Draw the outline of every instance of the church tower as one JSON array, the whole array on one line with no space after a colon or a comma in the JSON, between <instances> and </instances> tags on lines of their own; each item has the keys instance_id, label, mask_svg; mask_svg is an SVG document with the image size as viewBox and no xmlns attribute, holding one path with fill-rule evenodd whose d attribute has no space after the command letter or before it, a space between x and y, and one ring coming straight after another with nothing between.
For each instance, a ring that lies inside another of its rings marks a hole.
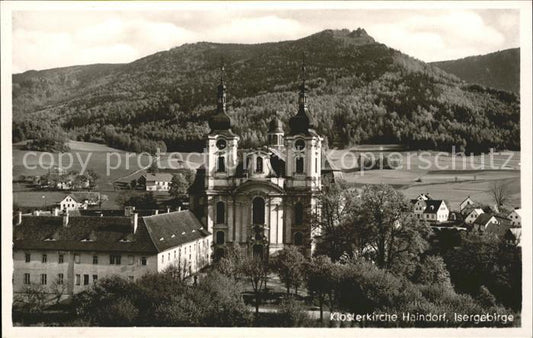
<instances>
[{"instance_id":1,"label":"church tower","mask_svg":"<svg viewBox=\"0 0 533 338\"><path fill-rule=\"evenodd\" d=\"M306 75L305 62L302 62L302 83L300 87L298 106L298 111L289 121L290 132L285 136L286 161L285 165L286 185L285 183L287 197L284 221L286 244L301 245L309 249L305 254L311 254L314 250L314 239L317 234L311 227L311 215L319 212L317 195L322 187L321 183L322 159L321 160L323 138L317 134L307 105L306 88Z\"/></svg>"},{"instance_id":2,"label":"church tower","mask_svg":"<svg viewBox=\"0 0 533 338\"><path fill-rule=\"evenodd\" d=\"M290 133L285 137L285 147L287 152L286 169L286 174L289 179L289 187L295 187L306 188L312 190L321 190L321 158L323 138L318 135L314 129L314 125L307 106L306 87L305 81L306 77L305 63L302 61L302 83L300 87L298 106L298 113L289 120Z\"/></svg>"},{"instance_id":3,"label":"church tower","mask_svg":"<svg viewBox=\"0 0 533 338\"><path fill-rule=\"evenodd\" d=\"M284 134L283 125L280 119L276 116L269 122L268 139L268 145L273 148L279 150L283 149L284 141Z\"/></svg>"},{"instance_id":4,"label":"church tower","mask_svg":"<svg viewBox=\"0 0 533 338\"><path fill-rule=\"evenodd\" d=\"M225 199L217 191L228 189L237 170L238 162L238 154L237 154L239 138L231 129L232 125L231 118L227 115L226 104L226 87L224 77L224 66L221 67L220 81L217 92L217 106L216 113L209 119L208 123L211 130L207 137L206 145L207 157L205 172L205 187L207 202L207 210L205 222L208 231L212 232L213 226L216 221L216 211L217 203ZM223 223L227 224L226 219Z\"/></svg>"}]
</instances>

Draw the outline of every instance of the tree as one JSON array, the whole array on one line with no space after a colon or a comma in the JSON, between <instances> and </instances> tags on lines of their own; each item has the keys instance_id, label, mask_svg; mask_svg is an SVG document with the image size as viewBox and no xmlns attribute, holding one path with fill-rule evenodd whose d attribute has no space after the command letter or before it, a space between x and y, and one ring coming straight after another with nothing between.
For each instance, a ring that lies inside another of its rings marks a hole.
<instances>
[{"instance_id":1,"label":"tree","mask_svg":"<svg viewBox=\"0 0 533 338\"><path fill-rule=\"evenodd\" d=\"M147 170L148 173L158 173L160 170L158 161L160 160L157 158L156 158L151 162L150 166Z\"/></svg>"},{"instance_id":2,"label":"tree","mask_svg":"<svg viewBox=\"0 0 533 338\"><path fill-rule=\"evenodd\" d=\"M328 256L319 256L314 258L307 264L306 271L306 282L309 291L317 295L320 309L320 320L322 323L323 317L323 306L327 295L329 294L333 287L332 276L334 275L333 270L333 264Z\"/></svg>"},{"instance_id":3,"label":"tree","mask_svg":"<svg viewBox=\"0 0 533 338\"><path fill-rule=\"evenodd\" d=\"M337 260L346 252L352 252L354 243L353 232L353 228L348 226L353 214L357 199L357 191L350 187L343 181L324 185L321 193L318 197L318 202L320 213L312 213L310 218L312 227L317 236L317 243L316 254L323 254L329 256L333 261Z\"/></svg>"},{"instance_id":4,"label":"tree","mask_svg":"<svg viewBox=\"0 0 533 338\"><path fill-rule=\"evenodd\" d=\"M502 181L495 181L491 184L489 192L494 202L498 208L503 206L509 200L511 192L509 186L506 182Z\"/></svg>"},{"instance_id":5,"label":"tree","mask_svg":"<svg viewBox=\"0 0 533 338\"><path fill-rule=\"evenodd\" d=\"M513 244L508 243L494 235L486 233L482 234L469 233L463 234L461 243L456 249L447 251L443 257L450 274L451 281L458 292L467 293L475 297L478 295L481 286L485 286L496 298L497 302L516 310L520 310L522 303L522 265L521 248Z\"/></svg>"},{"instance_id":6,"label":"tree","mask_svg":"<svg viewBox=\"0 0 533 338\"><path fill-rule=\"evenodd\" d=\"M179 200L184 200L187 196L189 186L192 184L192 181L189 181L185 175L181 173L177 173L173 175L170 185L169 194Z\"/></svg>"},{"instance_id":7,"label":"tree","mask_svg":"<svg viewBox=\"0 0 533 338\"><path fill-rule=\"evenodd\" d=\"M240 270L244 276L244 277L248 279L251 285L254 294L255 302L255 314L257 319L259 313L259 306L261 302L261 297L266 290L266 286L269 270L268 263L260 258L250 256L246 256L242 261L240 266Z\"/></svg>"},{"instance_id":8,"label":"tree","mask_svg":"<svg viewBox=\"0 0 533 338\"><path fill-rule=\"evenodd\" d=\"M137 209L158 209L158 204L157 200L152 192L148 192L143 194L123 193L121 198L123 207L128 206L133 206Z\"/></svg>"},{"instance_id":9,"label":"tree","mask_svg":"<svg viewBox=\"0 0 533 338\"><path fill-rule=\"evenodd\" d=\"M290 296L286 296L282 301L279 308L278 312L281 316L281 323L280 323L282 327L296 327L309 326L310 322L310 318L300 302L298 302Z\"/></svg>"},{"instance_id":10,"label":"tree","mask_svg":"<svg viewBox=\"0 0 533 338\"><path fill-rule=\"evenodd\" d=\"M23 288L20 294L14 297L14 307L20 308L23 311L29 313L38 313L42 312L44 308L47 303L47 293L45 289L42 285L31 283Z\"/></svg>"},{"instance_id":11,"label":"tree","mask_svg":"<svg viewBox=\"0 0 533 338\"><path fill-rule=\"evenodd\" d=\"M450 276L445 264L443 258L439 256L425 256L420 264L418 264L417 268L413 277L413 281L416 283L425 284L438 284L447 286L451 287Z\"/></svg>"},{"instance_id":12,"label":"tree","mask_svg":"<svg viewBox=\"0 0 533 338\"><path fill-rule=\"evenodd\" d=\"M242 296L243 287L241 282L237 282L232 278L228 277L216 272L210 272L203 278L201 278L197 286L192 288L195 295L194 299L196 304L195 309L203 311L201 326L218 326L233 327L246 326L251 323L252 315L245 303Z\"/></svg>"},{"instance_id":13,"label":"tree","mask_svg":"<svg viewBox=\"0 0 533 338\"><path fill-rule=\"evenodd\" d=\"M428 248L427 239L430 233L428 225L420 221L413 216L407 202L402 194L390 186L386 185L368 185L363 187L358 205L354 208L355 212L352 216L352 225L358 254L368 257L376 263L378 267L409 273L415 266L420 254Z\"/></svg>"},{"instance_id":14,"label":"tree","mask_svg":"<svg viewBox=\"0 0 533 338\"><path fill-rule=\"evenodd\" d=\"M104 326L124 326L133 325L139 314L139 308L135 305L139 298L139 288L133 283L118 276L100 279L88 289L80 293L74 295L72 302L77 314L82 318L85 319L93 325ZM156 284L151 287L155 288Z\"/></svg>"},{"instance_id":15,"label":"tree","mask_svg":"<svg viewBox=\"0 0 533 338\"><path fill-rule=\"evenodd\" d=\"M60 281L58 277L56 277L50 286L50 290L51 292L54 296L55 303L58 304L61 300L61 299L66 292L67 290L67 286L61 279Z\"/></svg>"},{"instance_id":16,"label":"tree","mask_svg":"<svg viewBox=\"0 0 533 338\"><path fill-rule=\"evenodd\" d=\"M289 246L282 249L273 260L273 269L278 275L281 281L285 284L288 295L290 292L290 287L294 287L297 294L298 286L302 283L304 275L304 268L305 258L296 246Z\"/></svg>"},{"instance_id":17,"label":"tree","mask_svg":"<svg viewBox=\"0 0 533 338\"><path fill-rule=\"evenodd\" d=\"M234 243L230 243L225 246L223 256L219 260L215 262L215 269L226 276L233 278L237 280L241 277L243 273L242 268L243 263L247 258L246 253L238 244Z\"/></svg>"},{"instance_id":18,"label":"tree","mask_svg":"<svg viewBox=\"0 0 533 338\"><path fill-rule=\"evenodd\" d=\"M89 179L89 188L90 190L94 190L96 188L98 179L100 178L100 175L95 172L94 170L90 169L88 169L86 174Z\"/></svg>"}]
</instances>

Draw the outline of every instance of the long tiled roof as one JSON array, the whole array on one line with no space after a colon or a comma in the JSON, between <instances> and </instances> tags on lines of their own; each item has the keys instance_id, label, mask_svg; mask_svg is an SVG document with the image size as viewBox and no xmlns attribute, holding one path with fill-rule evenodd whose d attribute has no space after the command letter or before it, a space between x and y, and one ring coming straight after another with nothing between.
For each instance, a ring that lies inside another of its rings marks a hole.
<instances>
[{"instance_id":1,"label":"long tiled roof","mask_svg":"<svg viewBox=\"0 0 533 338\"><path fill-rule=\"evenodd\" d=\"M171 182L173 175L170 173L157 173L151 174L153 173L148 173L144 175L147 182L161 181L164 182Z\"/></svg>"},{"instance_id":2,"label":"long tiled roof","mask_svg":"<svg viewBox=\"0 0 533 338\"><path fill-rule=\"evenodd\" d=\"M68 226L63 226L63 216L22 216L22 223L13 227L13 244L15 250L40 250L114 252L130 252L152 254L163 251L169 248L209 236L208 232L203 229L202 225L191 211L181 211L138 218L138 227L134 235L132 222L130 217L118 216L95 217L85 216L69 216Z\"/></svg>"},{"instance_id":3,"label":"long tiled roof","mask_svg":"<svg viewBox=\"0 0 533 338\"><path fill-rule=\"evenodd\" d=\"M185 210L186 211L181 211L143 217L144 222L151 238L158 251L160 252L176 246L209 236L210 234L203 228L201 223L191 211Z\"/></svg>"},{"instance_id":4,"label":"long tiled roof","mask_svg":"<svg viewBox=\"0 0 533 338\"><path fill-rule=\"evenodd\" d=\"M95 202L99 201L100 197L100 193L98 192L73 192L66 196L71 196L74 200L80 203L85 202L83 201L87 200L90 202Z\"/></svg>"},{"instance_id":5,"label":"long tiled roof","mask_svg":"<svg viewBox=\"0 0 533 338\"><path fill-rule=\"evenodd\" d=\"M141 218L139 218L137 232L133 235L133 227L130 217L97 217L69 216L68 227L63 226L63 216L23 216L21 225L15 225L13 229L13 240L14 248L23 250L27 249L44 250L89 251L128 252L157 253L156 248L150 238Z\"/></svg>"}]
</instances>

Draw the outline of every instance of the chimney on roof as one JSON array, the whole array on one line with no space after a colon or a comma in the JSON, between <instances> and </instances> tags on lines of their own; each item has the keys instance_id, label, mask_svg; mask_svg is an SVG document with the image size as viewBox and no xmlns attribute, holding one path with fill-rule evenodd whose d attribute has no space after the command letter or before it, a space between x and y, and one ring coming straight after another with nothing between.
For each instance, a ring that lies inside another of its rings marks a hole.
<instances>
[{"instance_id":1,"label":"chimney on roof","mask_svg":"<svg viewBox=\"0 0 533 338\"><path fill-rule=\"evenodd\" d=\"M154 210L154 215L158 215L159 214L159 210L157 209Z\"/></svg>"},{"instance_id":2,"label":"chimney on roof","mask_svg":"<svg viewBox=\"0 0 533 338\"><path fill-rule=\"evenodd\" d=\"M177 209L178 212L181 211L181 206L178 206Z\"/></svg>"},{"instance_id":3,"label":"chimney on roof","mask_svg":"<svg viewBox=\"0 0 533 338\"><path fill-rule=\"evenodd\" d=\"M170 213L170 207L167 207L166 212L166 213Z\"/></svg>"},{"instance_id":4,"label":"chimney on roof","mask_svg":"<svg viewBox=\"0 0 533 338\"><path fill-rule=\"evenodd\" d=\"M63 216L63 223L62 221L63 227L69 227L69 214L67 210Z\"/></svg>"},{"instance_id":5,"label":"chimney on roof","mask_svg":"<svg viewBox=\"0 0 533 338\"><path fill-rule=\"evenodd\" d=\"M17 220L16 225L20 225L22 222L22 211L18 211L17 216Z\"/></svg>"},{"instance_id":6,"label":"chimney on roof","mask_svg":"<svg viewBox=\"0 0 533 338\"><path fill-rule=\"evenodd\" d=\"M138 225L138 213L133 213L131 216L132 225L133 229L133 233L134 235L137 231Z\"/></svg>"}]
</instances>

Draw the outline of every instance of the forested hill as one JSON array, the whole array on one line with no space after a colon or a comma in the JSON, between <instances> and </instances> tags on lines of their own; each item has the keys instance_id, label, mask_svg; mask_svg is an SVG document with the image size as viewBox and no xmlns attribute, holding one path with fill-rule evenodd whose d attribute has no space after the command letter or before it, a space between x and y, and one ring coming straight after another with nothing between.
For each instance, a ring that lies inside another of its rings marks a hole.
<instances>
[{"instance_id":1,"label":"forested hill","mask_svg":"<svg viewBox=\"0 0 533 338\"><path fill-rule=\"evenodd\" d=\"M514 48L483 55L473 56L455 60L436 62L431 64L436 66L470 83L478 83L482 85L519 93L520 89L520 48Z\"/></svg>"},{"instance_id":2,"label":"forested hill","mask_svg":"<svg viewBox=\"0 0 533 338\"><path fill-rule=\"evenodd\" d=\"M377 42L362 29L353 30L327 30L298 40L248 45L200 42L185 45L151 55L128 64L79 66L13 74L13 131L14 141L62 136L80 140L102 142L114 147L136 151L153 151L157 146L174 150L186 150L203 146L203 137L208 130L206 120L214 111L221 58L225 64L228 93L229 113L245 148L266 142L267 124L276 112L285 123L296 112L301 58L305 51L309 92L309 104L318 132L326 136L330 146L345 146L361 143L399 143L415 149L448 149L454 145L474 151L482 151L491 148L519 149L519 98L513 93L468 84L456 77Z\"/></svg>"}]
</instances>

